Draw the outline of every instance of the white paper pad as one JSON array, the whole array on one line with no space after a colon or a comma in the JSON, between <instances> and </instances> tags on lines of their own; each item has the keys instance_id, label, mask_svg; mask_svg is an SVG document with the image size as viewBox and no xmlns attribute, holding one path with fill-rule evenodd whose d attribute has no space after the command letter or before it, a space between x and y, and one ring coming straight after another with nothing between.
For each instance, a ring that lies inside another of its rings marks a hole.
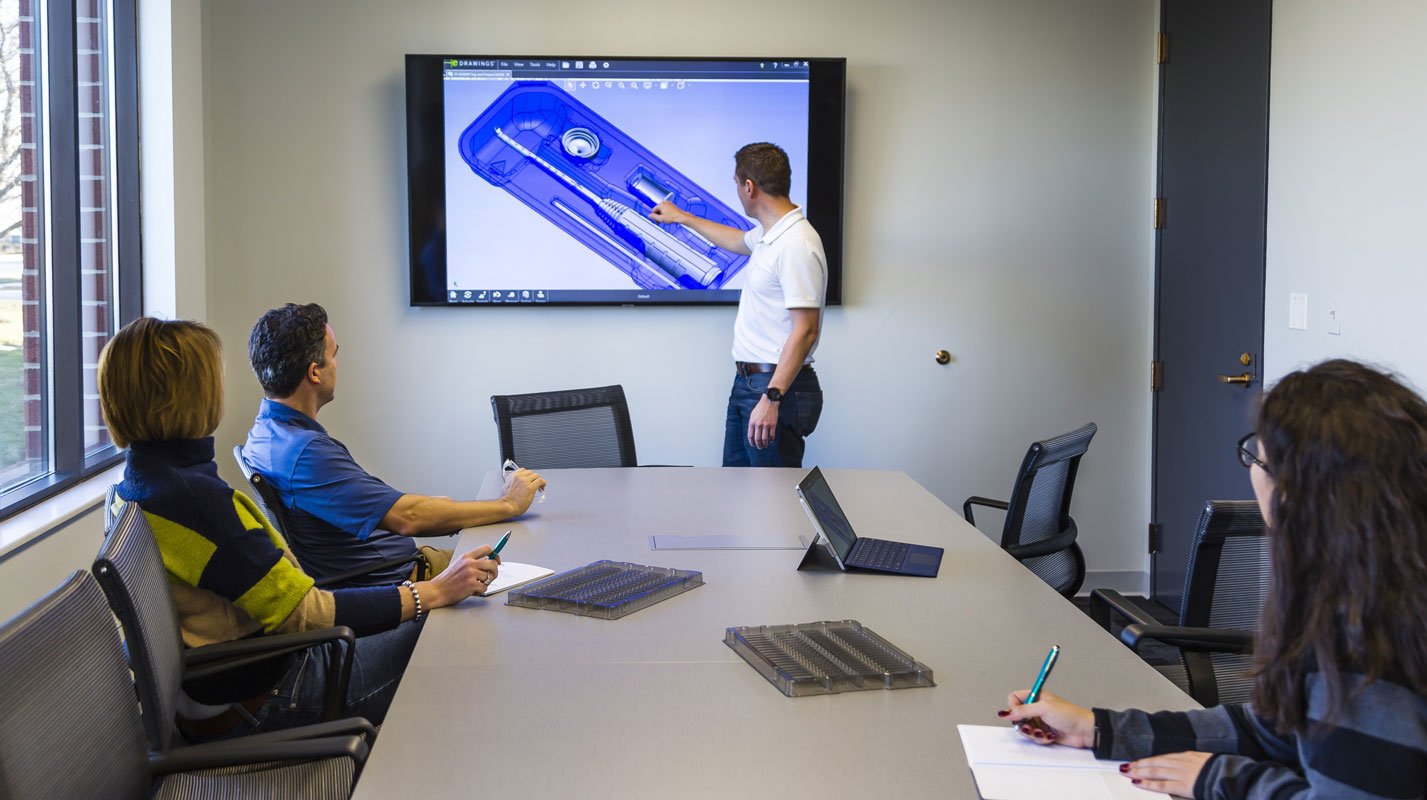
<instances>
[{"instance_id":1,"label":"white paper pad","mask_svg":"<svg viewBox=\"0 0 1427 800\"><path fill-rule=\"evenodd\" d=\"M509 589L517 587L554 574L554 570L533 565L502 560L497 577L485 591L483 596L489 597Z\"/></svg>"},{"instance_id":2,"label":"white paper pad","mask_svg":"<svg viewBox=\"0 0 1427 800\"><path fill-rule=\"evenodd\" d=\"M958 725L958 730L980 794L984 800L1043 800L1048 797L1064 800L1168 800L1169 795L1139 789L1117 770L1121 762L1096 760L1089 749L1041 745L1027 739L1008 726L984 726Z\"/></svg>"}]
</instances>

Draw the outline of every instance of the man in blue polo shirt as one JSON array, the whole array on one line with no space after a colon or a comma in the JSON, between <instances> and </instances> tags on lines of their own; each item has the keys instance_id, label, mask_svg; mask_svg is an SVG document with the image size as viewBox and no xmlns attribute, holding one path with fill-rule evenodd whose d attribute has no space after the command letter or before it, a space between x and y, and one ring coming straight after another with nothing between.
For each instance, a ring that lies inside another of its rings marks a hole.
<instances>
[{"instance_id":1,"label":"man in blue polo shirt","mask_svg":"<svg viewBox=\"0 0 1427 800\"><path fill-rule=\"evenodd\" d=\"M316 419L319 409L335 397L338 345L324 309L316 304L289 304L267 312L254 326L249 340L249 358L266 395L243 449L244 461L271 484L280 496L288 526L288 537L305 570L319 580L347 571L374 566L394 557L416 554L418 547L411 537L445 535L464 528L493 523L523 514L546 481L533 471L516 471L503 498L491 501L458 501L447 498L403 493L364 471L341 442L332 437ZM410 567L386 567L353 580L358 585L398 583L412 576ZM422 546L435 575L450 561L451 551Z\"/></svg>"}]
</instances>

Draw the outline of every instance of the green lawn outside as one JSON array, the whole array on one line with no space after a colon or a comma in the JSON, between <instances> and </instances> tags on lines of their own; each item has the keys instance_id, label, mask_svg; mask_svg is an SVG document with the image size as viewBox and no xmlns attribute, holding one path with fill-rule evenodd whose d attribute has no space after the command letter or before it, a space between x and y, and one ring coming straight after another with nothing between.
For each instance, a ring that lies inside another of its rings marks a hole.
<instances>
[{"instance_id":1,"label":"green lawn outside","mask_svg":"<svg viewBox=\"0 0 1427 800\"><path fill-rule=\"evenodd\" d=\"M0 350L0 472L26 459L25 458L23 349L17 348L12 350Z\"/></svg>"}]
</instances>

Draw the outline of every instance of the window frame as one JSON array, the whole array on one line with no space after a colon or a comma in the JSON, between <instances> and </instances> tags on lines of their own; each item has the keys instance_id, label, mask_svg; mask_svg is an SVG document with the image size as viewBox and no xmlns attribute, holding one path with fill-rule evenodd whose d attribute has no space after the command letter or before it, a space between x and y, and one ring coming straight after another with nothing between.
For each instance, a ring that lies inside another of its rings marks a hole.
<instances>
[{"instance_id":1,"label":"window frame","mask_svg":"<svg viewBox=\"0 0 1427 800\"><path fill-rule=\"evenodd\" d=\"M78 0L36 0L34 10L45 9L37 41L46 54L35 71L46 103L46 118L40 132L41 156L35 166L45 188L44 215L39 251L48 316L41 324L47 349L40 354L47 365L51 470L0 494L0 520L10 517L123 460L124 452L111 444L86 457L85 422L82 283L80 254L82 227L80 180L78 54L77 46ZM139 316L142 310L142 248L140 238L139 115L138 81L137 0L98 0L109 7L113 72L110 76L114 138L110 166L114 190L111 229L117 241L110 268L117 271L116 330Z\"/></svg>"}]
</instances>

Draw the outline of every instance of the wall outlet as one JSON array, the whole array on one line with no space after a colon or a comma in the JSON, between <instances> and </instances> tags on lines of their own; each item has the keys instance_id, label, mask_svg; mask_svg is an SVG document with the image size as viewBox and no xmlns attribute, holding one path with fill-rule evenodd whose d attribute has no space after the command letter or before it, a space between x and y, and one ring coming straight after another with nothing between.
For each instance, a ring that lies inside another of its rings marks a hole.
<instances>
[{"instance_id":1,"label":"wall outlet","mask_svg":"<svg viewBox=\"0 0 1427 800\"><path fill-rule=\"evenodd\" d=\"M1288 328L1295 330L1308 330L1308 295L1304 293L1289 293L1289 317Z\"/></svg>"},{"instance_id":2,"label":"wall outlet","mask_svg":"<svg viewBox=\"0 0 1427 800\"><path fill-rule=\"evenodd\" d=\"M1331 335L1341 335L1341 317L1339 309L1328 309L1328 315L1327 332Z\"/></svg>"}]
</instances>

